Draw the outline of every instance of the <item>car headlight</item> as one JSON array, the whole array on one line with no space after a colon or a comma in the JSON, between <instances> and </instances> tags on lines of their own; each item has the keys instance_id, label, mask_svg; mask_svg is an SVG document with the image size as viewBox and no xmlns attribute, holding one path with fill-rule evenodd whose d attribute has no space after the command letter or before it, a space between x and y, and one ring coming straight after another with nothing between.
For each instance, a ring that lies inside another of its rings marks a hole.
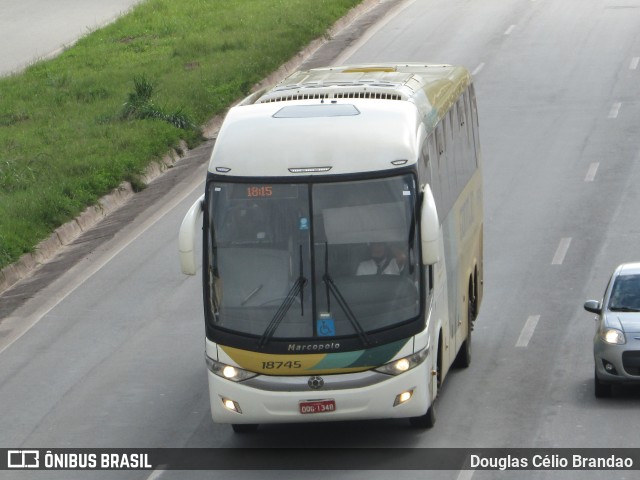
<instances>
[{"instance_id":1,"label":"car headlight","mask_svg":"<svg viewBox=\"0 0 640 480\"><path fill-rule=\"evenodd\" d=\"M605 328L600 331L600 336L603 341L610 344L616 344L621 345L626 343L626 339L622 331L614 328Z\"/></svg>"},{"instance_id":2,"label":"car headlight","mask_svg":"<svg viewBox=\"0 0 640 480\"><path fill-rule=\"evenodd\" d=\"M213 373L223 378L236 382L240 382L256 376L258 374L253 372L219 362L207 356L205 356L207 367Z\"/></svg>"},{"instance_id":3,"label":"car headlight","mask_svg":"<svg viewBox=\"0 0 640 480\"><path fill-rule=\"evenodd\" d=\"M392 375L398 375L416 367L425 360L429 353L429 346L413 354L391 362L373 370L382 373Z\"/></svg>"}]
</instances>

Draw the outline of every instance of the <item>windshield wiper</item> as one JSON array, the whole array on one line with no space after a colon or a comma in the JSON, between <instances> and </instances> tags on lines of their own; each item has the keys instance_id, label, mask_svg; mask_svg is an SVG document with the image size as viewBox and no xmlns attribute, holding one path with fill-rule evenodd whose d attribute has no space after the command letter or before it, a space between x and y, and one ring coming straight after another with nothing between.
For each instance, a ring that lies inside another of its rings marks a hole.
<instances>
[{"instance_id":1,"label":"windshield wiper","mask_svg":"<svg viewBox=\"0 0 640 480\"><path fill-rule=\"evenodd\" d=\"M300 269L299 276L296 280L282 303L278 309L262 335L258 343L258 347L263 347L270 341L279 325L286 315L298 295L300 296L301 310L301 316L304 316L304 299L303 290L308 280L304 276L303 272L302 249L302 245L300 245L299 260Z\"/></svg>"},{"instance_id":2,"label":"windshield wiper","mask_svg":"<svg viewBox=\"0 0 640 480\"><path fill-rule=\"evenodd\" d=\"M370 345L367 335L362 326L344 298L333 280L329 274L328 269L328 242L325 242L325 271L322 278L327 288L327 306L329 311L330 309L329 299L330 297L329 293L332 293L336 299L339 305L350 322L364 346L367 347Z\"/></svg>"}]
</instances>

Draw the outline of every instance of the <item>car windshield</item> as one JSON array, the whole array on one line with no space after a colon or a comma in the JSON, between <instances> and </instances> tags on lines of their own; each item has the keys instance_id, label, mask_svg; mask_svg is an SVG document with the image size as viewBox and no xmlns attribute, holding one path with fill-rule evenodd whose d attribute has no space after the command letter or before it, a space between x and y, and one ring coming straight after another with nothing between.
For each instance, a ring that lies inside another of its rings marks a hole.
<instances>
[{"instance_id":1,"label":"car windshield","mask_svg":"<svg viewBox=\"0 0 640 480\"><path fill-rule=\"evenodd\" d=\"M613 311L640 311L640 275L633 275L621 275L616 278L611 291L608 308Z\"/></svg>"},{"instance_id":2,"label":"car windshield","mask_svg":"<svg viewBox=\"0 0 640 480\"><path fill-rule=\"evenodd\" d=\"M208 186L207 273L205 279L205 296L210 312L210 326L239 334L259 336L262 345L274 338L323 339L348 336L359 337L364 346L368 344L368 334L413 320L419 315L420 304L416 217L416 188L413 176L408 174L389 178L330 183L258 184L210 182Z\"/></svg>"}]
</instances>

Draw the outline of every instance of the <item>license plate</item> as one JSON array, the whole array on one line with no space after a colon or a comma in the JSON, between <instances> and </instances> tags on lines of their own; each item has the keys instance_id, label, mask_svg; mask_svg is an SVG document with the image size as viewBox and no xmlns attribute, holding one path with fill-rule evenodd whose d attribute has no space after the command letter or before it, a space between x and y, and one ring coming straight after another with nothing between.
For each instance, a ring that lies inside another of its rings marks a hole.
<instances>
[{"instance_id":1,"label":"license plate","mask_svg":"<svg viewBox=\"0 0 640 480\"><path fill-rule=\"evenodd\" d=\"M299 404L300 414L314 414L321 413L332 412L336 410L335 400L330 399L328 400L324 400L302 401Z\"/></svg>"}]
</instances>

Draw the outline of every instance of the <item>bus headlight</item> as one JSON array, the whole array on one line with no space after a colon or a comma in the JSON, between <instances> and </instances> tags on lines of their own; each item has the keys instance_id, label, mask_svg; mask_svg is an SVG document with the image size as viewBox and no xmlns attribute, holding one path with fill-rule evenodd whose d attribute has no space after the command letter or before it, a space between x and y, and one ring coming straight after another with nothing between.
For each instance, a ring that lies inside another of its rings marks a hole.
<instances>
[{"instance_id":1,"label":"bus headlight","mask_svg":"<svg viewBox=\"0 0 640 480\"><path fill-rule=\"evenodd\" d=\"M236 382L240 382L256 376L256 373L216 361L207 356L205 356L207 367L212 373L228 380Z\"/></svg>"},{"instance_id":2,"label":"bus headlight","mask_svg":"<svg viewBox=\"0 0 640 480\"><path fill-rule=\"evenodd\" d=\"M375 369L378 372L390 375L398 375L416 367L425 360L429 353L429 347L427 346L426 348L406 357L393 361Z\"/></svg>"}]
</instances>

